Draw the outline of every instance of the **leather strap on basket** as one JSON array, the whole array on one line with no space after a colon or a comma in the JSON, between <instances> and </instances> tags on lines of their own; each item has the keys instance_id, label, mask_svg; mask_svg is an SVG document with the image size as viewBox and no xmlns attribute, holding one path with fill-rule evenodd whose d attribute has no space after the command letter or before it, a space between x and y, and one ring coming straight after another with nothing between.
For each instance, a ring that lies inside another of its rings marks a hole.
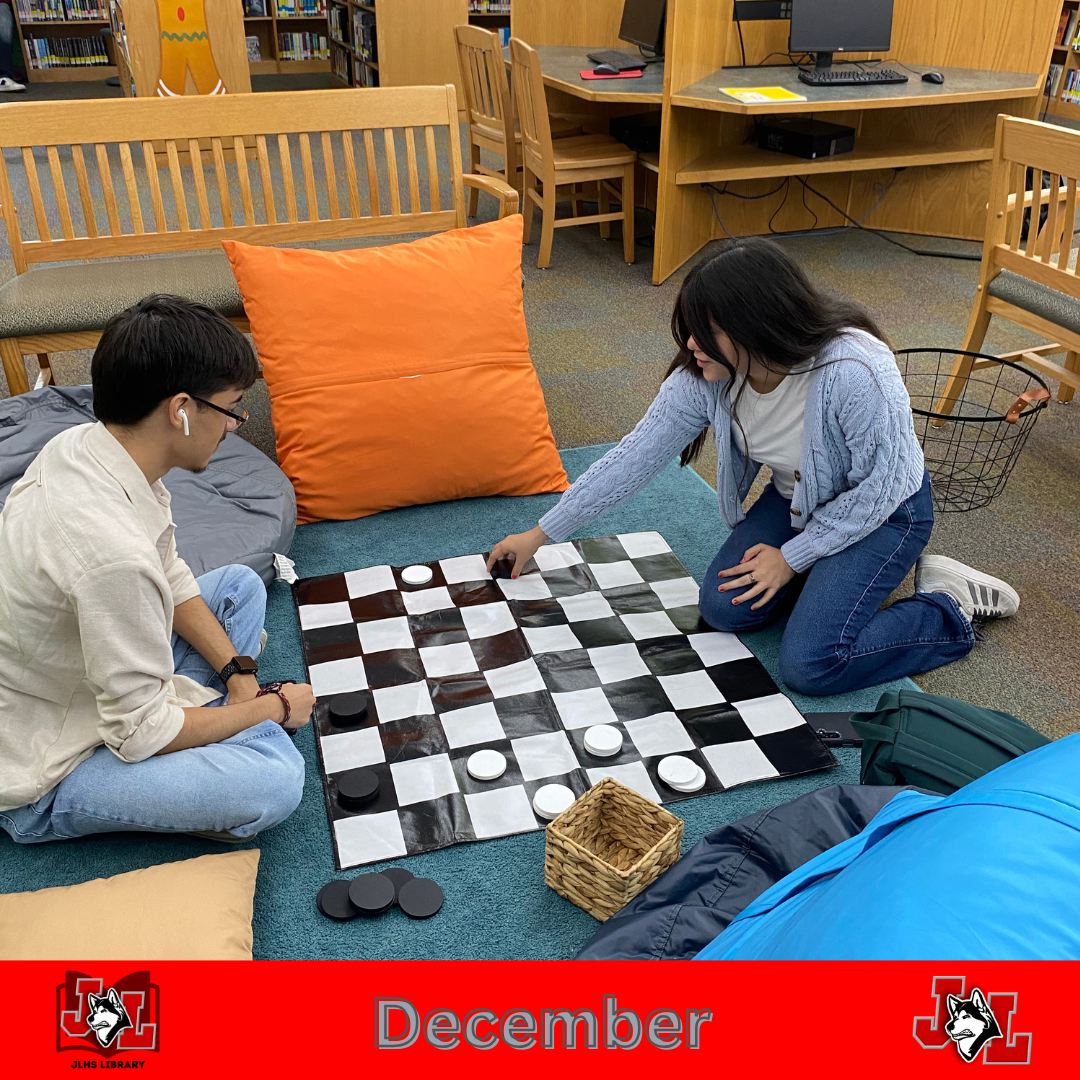
<instances>
[{"instance_id":1,"label":"leather strap on basket","mask_svg":"<svg viewBox=\"0 0 1080 1080\"><path fill-rule=\"evenodd\" d=\"M1005 418L1008 423L1012 424L1016 423L1022 413L1029 405L1049 399L1049 391L1043 387L1036 387L1019 396L1007 412Z\"/></svg>"}]
</instances>

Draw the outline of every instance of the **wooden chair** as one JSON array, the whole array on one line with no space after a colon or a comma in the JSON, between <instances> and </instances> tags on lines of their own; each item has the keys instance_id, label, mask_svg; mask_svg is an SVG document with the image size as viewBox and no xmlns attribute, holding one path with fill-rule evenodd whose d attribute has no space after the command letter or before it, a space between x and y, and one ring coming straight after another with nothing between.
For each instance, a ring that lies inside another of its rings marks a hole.
<instances>
[{"instance_id":1,"label":"wooden chair","mask_svg":"<svg viewBox=\"0 0 1080 1080\"><path fill-rule=\"evenodd\" d=\"M521 127L524 176L523 209L525 243L530 242L534 204L540 207L542 216L538 267L545 268L549 265L554 229L568 226L599 223L603 238L609 237L611 221L622 220L624 260L633 264L635 257L634 210L634 171L637 154L608 135L586 135L553 140L547 111L544 85L537 52L520 39L512 38L510 42L513 92ZM599 214L579 217L577 204L582 197L578 184L597 183ZM557 188L571 184L571 192L561 197L575 202L575 216L556 220ZM610 212L611 197L622 204L619 213ZM611 180L621 180L620 188L612 186Z\"/></svg>"},{"instance_id":2,"label":"wooden chair","mask_svg":"<svg viewBox=\"0 0 1080 1080\"><path fill-rule=\"evenodd\" d=\"M0 358L12 395L29 390L22 356L38 354L42 382L53 381L48 353L95 347L106 319L152 292L177 293L210 304L243 330L249 329L240 296L220 243L224 239L270 244L439 232L466 226L466 186L486 191L500 200L500 217L517 212L518 193L498 178L462 174L456 90L451 85L230 95L0 104L0 200L17 276L0 288ZM437 155L437 135L447 149Z\"/></svg>"},{"instance_id":3,"label":"wooden chair","mask_svg":"<svg viewBox=\"0 0 1080 1080\"><path fill-rule=\"evenodd\" d=\"M1070 261L1077 207L1077 179L1080 175L1080 132L999 114L997 122L986 231L979 282L962 350L979 353L993 315L999 316L1054 343L1001 355L1001 359L1017 360L1059 382L1058 400L1069 401L1080 384L1080 280ZM960 356L934 411L951 413L971 371L994 364L992 360L977 361ZM1065 352L1064 365L1050 361L1048 355ZM1026 242L1022 237L1024 215L1030 209ZM1026 191L1029 170L1033 178L1032 191ZM1049 185L1043 187L1043 173L1049 173ZM1040 219L1045 208L1046 218L1040 229Z\"/></svg>"},{"instance_id":4,"label":"wooden chair","mask_svg":"<svg viewBox=\"0 0 1080 1080\"><path fill-rule=\"evenodd\" d=\"M502 45L498 33L469 25L455 26L459 66L465 99L470 173L494 176L504 180L521 193L521 133L514 113ZM580 125L569 119L551 117L552 137L559 138L582 134ZM500 155L503 160L503 170L491 169L481 163L481 149ZM479 190L471 189L469 195L468 215L476 216Z\"/></svg>"}]
</instances>

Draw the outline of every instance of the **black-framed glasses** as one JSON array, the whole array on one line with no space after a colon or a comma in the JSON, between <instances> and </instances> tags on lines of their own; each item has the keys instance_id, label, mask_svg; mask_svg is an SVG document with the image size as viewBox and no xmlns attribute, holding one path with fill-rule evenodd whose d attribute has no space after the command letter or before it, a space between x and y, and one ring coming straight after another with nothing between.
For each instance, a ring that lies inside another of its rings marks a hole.
<instances>
[{"instance_id":1,"label":"black-framed glasses","mask_svg":"<svg viewBox=\"0 0 1080 1080\"><path fill-rule=\"evenodd\" d=\"M189 394L192 399L221 413L235 421L237 430L249 419L249 413L245 410L231 411L217 405L205 399Z\"/></svg>"}]
</instances>

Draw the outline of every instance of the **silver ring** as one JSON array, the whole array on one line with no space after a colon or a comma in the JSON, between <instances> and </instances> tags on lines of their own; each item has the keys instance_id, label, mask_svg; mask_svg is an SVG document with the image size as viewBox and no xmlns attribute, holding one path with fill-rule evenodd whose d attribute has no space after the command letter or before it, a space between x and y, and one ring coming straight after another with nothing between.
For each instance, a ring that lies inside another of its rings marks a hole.
<instances>
[{"instance_id":1,"label":"silver ring","mask_svg":"<svg viewBox=\"0 0 1080 1080\"><path fill-rule=\"evenodd\" d=\"M753 572L749 572L749 579L751 584L756 584L756 578Z\"/></svg>"}]
</instances>

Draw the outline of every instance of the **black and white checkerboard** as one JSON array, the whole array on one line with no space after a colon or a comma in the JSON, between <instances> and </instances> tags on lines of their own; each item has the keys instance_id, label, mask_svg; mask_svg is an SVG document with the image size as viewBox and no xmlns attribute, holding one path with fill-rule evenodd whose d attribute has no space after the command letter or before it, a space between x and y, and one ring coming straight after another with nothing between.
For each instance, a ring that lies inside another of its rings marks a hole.
<instances>
[{"instance_id":1,"label":"black and white checkerboard","mask_svg":"<svg viewBox=\"0 0 1080 1080\"><path fill-rule=\"evenodd\" d=\"M546 823L531 810L531 796L543 783L563 783L579 794L608 774L657 803L692 797L665 786L656 773L659 760L668 754L684 754L705 769L704 795L756 780L801 774L835 765L835 759L759 662L734 635L715 632L702 621L697 606L699 588L658 532L645 532L545 545L517 580L490 578L482 554L432 562L433 580L421 588L404 584L398 568L379 566L299 581L294 587L309 679L319 700L314 722L339 869L472 841L536 830ZM381 776L381 792L375 804L355 814L339 807L336 795L336 776L356 767L370 767ZM374 705L361 728L335 729L328 706L334 695L369 689ZM610 723L624 733L624 750L614 758L594 758L582 746L587 726ZM506 774L492 782L475 781L466 770L466 759L480 748L497 749L507 757Z\"/></svg>"}]
</instances>

